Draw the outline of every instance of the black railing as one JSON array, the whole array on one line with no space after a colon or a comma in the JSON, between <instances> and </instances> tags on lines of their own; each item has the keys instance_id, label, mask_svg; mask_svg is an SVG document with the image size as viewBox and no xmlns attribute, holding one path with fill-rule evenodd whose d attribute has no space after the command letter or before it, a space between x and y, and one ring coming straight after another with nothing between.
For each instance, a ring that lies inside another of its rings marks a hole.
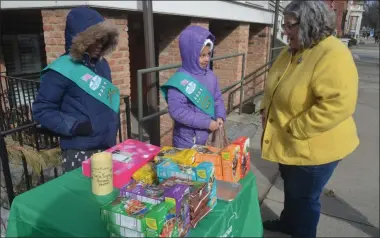
<instances>
[{"instance_id":1,"label":"black railing","mask_svg":"<svg viewBox=\"0 0 380 238\"><path fill-rule=\"evenodd\" d=\"M10 206L16 194L14 190L14 185L12 180L12 176L10 168L8 150L7 146L6 137L11 136L15 134L19 134L27 131L32 133L32 139L34 147L31 149L38 153L40 150L38 135L36 131L36 127L39 123L33 122L28 124L19 126L19 127L0 132L0 154L5 183L6 190L7 190L9 204ZM31 174L28 170L28 165L25 156L22 155L21 157L26 188L23 190L28 190L32 188L33 184L31 180L32 179ZM39 181L38 184L42 184L45 182L44 173L43 174L44 168L40 167ZM54 167L54 177L56 178L58 175L57 167ZM23 146L23 140L15 142L19 144L19 146Z\"/></svg>"},{"instance_id":2,"label":"black railing","mask_svg":"<svg viewBox=\"0 0 380 238\"><path fill-rule=\"evenodd\" d=\"M1 117L0 122L0 127L1 131L6 131L33 123L32 114L32 105L38 91L40 83L38 79L39 75L29 75L29 79L13 77L1 74L0 93L0 113ZM57 147L59 142L58 137L48 133L38 133L37 140L41 149L45 149ZM31 139L32 135L30 129L16 133L12 133L11 137L22 145L26 145L34 147L36 146Z\"/></svg>"},{"instance_id":3,"label":"black railing","mask_svg":"<svg viewBox=\"0 0 380 238\"><path fill-rule=\"evenodd\" d=\"M40 83L38 79L39 75L33 76L29 79L12 77L1 73L0 90L0 151L1 165L4 177L5 187L8 197L9 207L13 200L20 192L15 190L15 185L12 179L12 175L8 150L10 147L10 143L18 148L23 148L28 147L28 149L38 153L42 151L58 148L59 144L59 136L47 130L42 130L37 122L33 121L32 116L32 105L38 91ZM125 140L125 135L128 140L131 136L130 96L122 96L121 100L125 102L125 115L121 114L121 122L124 115L127 123L124 129L120 122L118 137L119 142ZM27 158L23 155L21 159L23 171L23 180L25 180L22 191L30 190L33 186L31 172L28 168ZM38 178L37 186L45 182L44 170L41 168ZM52 167L54 170L54 178L58 177L59 173L57 167ZM33 176L37 176L34 172Z\"/></svg>"}]
</instances>

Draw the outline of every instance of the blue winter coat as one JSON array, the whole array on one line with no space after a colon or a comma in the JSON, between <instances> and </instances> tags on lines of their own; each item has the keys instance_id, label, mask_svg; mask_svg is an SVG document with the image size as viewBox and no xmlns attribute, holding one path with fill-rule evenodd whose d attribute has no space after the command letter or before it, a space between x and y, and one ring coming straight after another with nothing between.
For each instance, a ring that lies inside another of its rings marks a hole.
<instances>
[{"instance_id":1,"label":"blue winter coat","mask_svg":"<svg viewBox=\"0 0 380 238\"><path fill-rule=\"evenodd\" d=\"M61 135L60 143L61 149L91 150L89 149L103 149L108 148L116 144L116 137L119 126L119 115L102 103L88 94L72 81L53 70L45 72L42 76L40 87L36 98L33 104L33 118L44 127ZM66 54L70 54L73 59L81 62L100 76L111 81L111 71L107 61L102 57L96 60L90 58L85 50L98 39L108 35L108 43L103 47L102 56L112 51L117 44L119 34L117 29L104 20L104 19L97 11L84 7L71 9L67 17L65 33L66 45L65 43ZM90 121L92 126L93 133L88 136L79 136L75 135L75 127L78 123Z\"/></svg>"}]
</instances>

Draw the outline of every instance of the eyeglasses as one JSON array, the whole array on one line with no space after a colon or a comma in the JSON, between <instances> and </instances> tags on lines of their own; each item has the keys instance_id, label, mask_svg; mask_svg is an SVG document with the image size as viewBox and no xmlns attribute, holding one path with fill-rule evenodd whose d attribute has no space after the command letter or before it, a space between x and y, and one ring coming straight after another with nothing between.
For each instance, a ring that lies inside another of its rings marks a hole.
<instances>
[{"instance_id":1,"label":"eyeglasses","mask_svg":"<svg viewBox=\"0 0 380 238\"><path fill-rule=\"evenodd\" d=\"M284 24L280 25L282 26L282 29L286 30L290 30L294 27L300 24L298 23L300 22L295 22L297 23L292 23Z\"/></svg>"}]
</instances>

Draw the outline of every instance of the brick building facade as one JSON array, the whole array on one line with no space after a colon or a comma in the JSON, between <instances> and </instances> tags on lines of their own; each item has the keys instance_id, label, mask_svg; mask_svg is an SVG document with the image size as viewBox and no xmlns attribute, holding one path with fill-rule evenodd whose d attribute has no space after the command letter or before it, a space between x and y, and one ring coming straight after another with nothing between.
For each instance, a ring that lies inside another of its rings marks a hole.
<instances>
[{"instance_id":1,"label":"brick building facade","mask_svg":"<svg viewBox=\"0 0 380 238\"><path fill-rule=\"evenodd\" d=\"M179 33L190 25L199 25L209 29L216 37L214 56L220 56L237 53L247 53L245 74L252 72L267 61L269 50L269 34L268 25L241 22L210 19L195 17L175 16L155 14L154 18L156 57L156 65L178 64L181 60L178 43ZM119 10L97 9L104 17L110 20L120 28L120 40L117 48L107 59L110 65L114 84L119 87L123 95L131 95L132 107L136 109L137 101L136 93L137 89L136 80L136 71L145 67L145 53L144 47L142 13L131 12ZM63 53L65 44L64 33L66 16L70 9L46 9L40 10L41 26L43 33L43 55L47 65ZM220 87L223 88L241 79L242 69L241 56L214 62L213 67L215 74L220 78ZM171 145L173 122L167 113L160 118L161 145ZM245 95L251 95L262 88L263 76L249 85L245 86ZM176 70L166 70L158 73L160 85L164 83ZM224 96L226 106L228 106L230 97L235 103L239 96L238 92L229 97L227 92ZM160 110L164 109L166 104L160 95ZM121 113L125 114L124 105L121 105ZM122 116L122 126L125 125L125 117ZM136 123L132 127L137 127ZM122 131L126 131L124 126Z\"/></svg>"},{"instance_id":2,"label":"brick building facade","mask_svg":"<svg viewBox=\"0 0 380 238\"><path fill-rule=\"evenodd\" d=\"M346 15L348 4L348 0L324 0L327 5L332 9L335 11L336 17L336 24L337 36L340 37L344 34L344 27L346 19Z\"/></svg>"}]
</instances>

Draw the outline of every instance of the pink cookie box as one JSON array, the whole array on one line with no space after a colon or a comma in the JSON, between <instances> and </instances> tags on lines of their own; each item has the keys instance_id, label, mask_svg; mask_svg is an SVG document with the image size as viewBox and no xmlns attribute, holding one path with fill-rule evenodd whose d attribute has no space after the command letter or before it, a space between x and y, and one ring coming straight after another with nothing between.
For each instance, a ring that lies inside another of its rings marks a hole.
<instances>
[{"instance_id":1,"label":"pink cookie box","mask_svg":"<svg viewBox=\"0 0 380 238\"><path fill-rule=\"evenodd\" d=\"M134 140L129 139L105 151L113 153L113 186L119 189L128 183L131 179L133 173L150 161L160 152L160 147ZM91 158L82 162L82 172L84 176L91 177Z\"/></svg>"}]
</instances>

